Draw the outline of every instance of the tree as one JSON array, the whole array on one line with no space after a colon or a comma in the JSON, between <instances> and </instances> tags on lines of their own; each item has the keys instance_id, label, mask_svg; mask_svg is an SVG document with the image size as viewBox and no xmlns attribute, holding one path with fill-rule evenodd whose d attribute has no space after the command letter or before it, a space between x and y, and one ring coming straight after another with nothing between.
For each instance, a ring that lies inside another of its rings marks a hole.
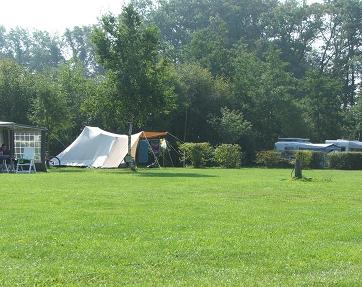
<instances>
[{"instance_id":1,"label":"tree","mask_svg":"<svg viewBox=\"0 0 362 287\"><path fill-rule=\"evenodd\" d=\"M0 60L0 120L19 122L24 124L29 123L28 118L28 114L30 110L30 105L33 98L34 94L31 88L32 87L32 83L30 75L24 68L17 64L12 60L4 60Z\"/></svg>"},{"instance_id":2,"label":"tree","mask_svg":"<svg viewBox=\"0 0 362 287\"><path fill-rule=\"evenodd\" d=\"M49 75L39 75L34 76L34 84L33 88L36 95L32 101L31 109L29 112L29 118L33 124L47 128L49 137L49 151L51 155L57 154L60 150L64 149L63 142L65 142L66 136L71 126L71 114L68 108L65 95L61 91L58 84L53 80L49 80Z\"/></svg>"},{"instance_id":3,"label":"tree","mask_svg":"<svg viewBox=\"0 0 362 287\"><path fill-rule=\"evenodd\" d=\"M81 105L81 114L85 117L85 122L89 125L99 126L106 130L115 131L125 131L127 122L125 121L123 111L123 106L122 99L118 96L116 84L112 78L106 76L104 79L98 79L93 93L91 93L89 97L87 97Z\"/></svg>"},{"instance_id":4,"label":"tree","mask_svg":"<svg viewBox=\"0 0 362 287\"><path fill-rule=\"evenodd\" d=\"M230 85L226 80L220 77L214 77L207 69L203 68L196 64L187 64L179 66L177 71L179 76L178 100L177 111L175 111L170 119L172 130L184 140L197 142L210 140L214 135L210 128L208 121L210 115L218 113L221 106L227 105L232 93Z\"/></svg>"},{"instance_id":5,"label":"tree","mask_svg":"<svg viewBox=\"0 0 362 287\"><path fill-rule=\"evenodd\" d=\"M216 17L210 20L210 26L199 30L193 33L191 42L186 49L186 54L191 61L194 60L199 62L204 67L211 71L213 75L220 75L229 76L230 68L230 48L227 28L225 22L218 17Z\"/></svg>"},{"instance_id":6,"label":"tree","mask_svg":"<svg viewBox=\"0 0 362 287\"><path fill-rule=\"evenodd\" d=\"M63 62L64 62L64 58L62 54L60 40L55 36L50 35L48 32L42 31L34 31L30 40L29 53L29 65L30 70L37 71L43 71L51 68L55 68Z\"/></svg>"},{"instance_id":7,"label":"tree","mask_svg":"<svg viewBox=\"0 0 362 287\"><path fill-rule=\"evenodd\" d=\"M125 7L121 15L117 17L110 15L103 16L99 26L94 30L93 39L99 60L109 74L107 75L114 81L117 95L122 103L120 107L124 122L133 121L135 126L139 128L146 124L151 114L158 113L162 113L168 109L167 104L173 100L168 99L174 96L164 82L165 74L168 65L167 61L160 56L159 51L159 35L156 27L143 24L141 18L132 5Z\"/></svg>"},{"instance_id":8,"label":"tree","mask_svg":"<svg viewBox=\"0 0 362 287\"><path fill-rule=\"evenodd\" d=\"M302 110L298 104L298 82L288 70L288 64L282 61L278 50L270 50L264 61L257 58L256 55L245 50L245 46L241 45L236 51L236 55L233 61L234 70L233 70L235 94L234 106L244 114L246 120L252 123L255 138L256 148L259 149L273 148L275 142L279 136L304 136L307 132L304 121L302 118Z\"/></svg>"},{"instance_id":9,"label":"tree","mask_svg":"<svg viewBox=\"0 0 362 287\"><path fill-rule=\"evenodd\" d=\"M306 96L303 100L305 118L311 128L310 137L317 141L323 141L329 138L339 138L341 134L342 119L341 106L342 103L341 96L342 89L339 81L327 75L322 75L316 71L309 71L303 83L306 95Z\"/></svg>"},{"instance_id":10,"label":"tree","mask_svg":"<svg viewBox=\"0 0 362 287\"><path fill-rule=\"evenodd\" d=\"M6 45L7 47L6 40L6 31L5 27L0 25L0 58L3 58L6 54Z\"/></svg>"},{"instance_id":11,"label":"tree","mask_svg":"<svg viewBox=\"0 0 362 287\"><path fill-rule=\"evenodd\" d=\"M95 48L92 42L91 37L93 29L93 26L83 26L81 27L77 26L71 29L66 29L66 30L63 36L66 46L70 49L71 53L71 58L72 62L79 63L83 66L84 71L87 76L95 76L104 73L102 69L96 61Z\"/></svg>"},{"instance_id":12,"label":"tree","mask_svg":"<svg viewBox=\"0 0 362 287\"><path fill-rule=\"evenodd\" d=\"M356 105L345 113L344 130L344 134L345 138L352 139L356 139L360 141L362 140L362 93L361 90L357 99Z\"/></svg>"},{"instance_id":13,"label":"tree","mask_svg":"<svg viewBox=\"0 0 362 287\"><path fill-rule=\"evenodd\" d=\"M31 37L28 31L22 28L18 27L10 30L6 37L7 41L7 45L6 52L7 57L12 58L20 65L29 66L30 56Z\"/></svg>"},{"instance_id":14,"label":"tree","mask_svg":"<svg viewBox=\"0 0 362 287\"><path fill-rule=\"evenodd\" d=\"M212 127L216 132L219 138L219 143L233 144L239 142L241 137L248 135L251 131L252 126L251 123L245 120L243 114L239 111L231 110L226 107L220 109L221 116L214 116L208 121Z\"/></svg>"},{"instance_id":15,"label":"tree","mask_svg":"<svg viewBox=\"0 0 362 287\"><path fill-rule=\"evenodd\" d=\"M316 60L319 70L324 73L326 72L332 74L335 78L339 78L343 82L342 90L343 88L342 99L343 107L347 109L355 104L356 96L358 89L357 83L361 76L362 52L362 2L359 0L327 0L323 6L323 25L320 30L320 47L316 52Z\"/></svg>"},{"instance_id":16,"label":"tree","mask_svg":"<svg viewBox=\"0 0 362 287\"><path fill-rule=\"evenodd\" d=\"M274 7L269 13L265 13L262 17L262 21L265 26L265 34L262 38L267 41L263 45L269 45L271 42L281 53L281 57L283 61L290 63L289 68L292 73L298 78L302 78L309 66L307 60L312 54L313 48L319 36L320 30L323 25L323 11L318 4L308 6L305 2L294 0L287 0Z\"/></svg>"}]
</instances>

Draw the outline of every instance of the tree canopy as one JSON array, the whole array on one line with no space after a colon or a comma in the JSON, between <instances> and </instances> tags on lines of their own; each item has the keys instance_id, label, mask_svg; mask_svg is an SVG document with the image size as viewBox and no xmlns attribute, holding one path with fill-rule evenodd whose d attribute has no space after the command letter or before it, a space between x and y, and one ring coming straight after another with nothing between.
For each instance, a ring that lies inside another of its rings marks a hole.
<instances>
[{"instance_id":1,"label":"tree canopy","mask_svg":"<svg viewBox=\"0 0 362 287\"><path fill-rule=\"evenodd\" d=\"M322 3L309 4L301 0L244 0L240 1L228 0L162 0L157 1L134 0L117 15L105 14L95 26L71 27L62 35L53 35L45 31L29 31L20 27L8 30L0 25L0 119L47 126L50 132L50 148L53 153L63 148L58 139L64 144L69 143L84 125L95 125L117 132L124 132L127 121L133 121L137 129L167 130L187 141L208 141L212 143L237 143L255 150L270 149L278 137L307 137L317 141L336 138L362 139L361 92L362 50L362 2L358 0L326 0Z\"/></svg>"}]
</instances>

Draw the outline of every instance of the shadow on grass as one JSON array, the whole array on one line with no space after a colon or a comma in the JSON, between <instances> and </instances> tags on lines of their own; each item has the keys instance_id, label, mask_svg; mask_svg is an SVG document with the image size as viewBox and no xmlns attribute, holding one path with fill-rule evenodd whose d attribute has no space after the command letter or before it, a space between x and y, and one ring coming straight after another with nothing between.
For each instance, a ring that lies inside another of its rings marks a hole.
<instances>
[{"instance_id":1,"label":"shadow on grass","mask_svg":"<svg viewBox=\"0 0 362 287\"><path fill-rule=\"evenodd\" d=\"M52 167L47 170L53 173L79 173L84 172L88 170L90 169L80 167L74 168L75 167L66 168L62 167L60 168L56 168Z\"/></svg>"},{"instance_id":2,"label":"shadow on grass","mask_svg":"<svg viewBox=\"0 0 362 287\"><path fill-rule=\"evenodd\" d=\"M146 173L140 172L142 173L137 173L138 176L143 177L151 177L176 178L208 178L217 177L214 175L201 174L193 173L177 173L159 172Z\"/></svg>"},{"instance_id":3,"label":"shadow on grass","mask_svg":"<svg viewBox=\"0 0 362 287\"><path fill-rule=\"evenodd\" d=\"M193 173L185 173L181 172L179 173L169 172L165 172L153 170L152 172L148 172L142 171L133 172L128 169L93 169L78 167L73 167L65 168L51 168L50 171L52 173L67 173L71 174L80 173L84 173L88 171L96 171L100 174L119 175L133 175L141 177L158 178L212 178L218 176L213 175Z\"/></svg>"}]
</instances>

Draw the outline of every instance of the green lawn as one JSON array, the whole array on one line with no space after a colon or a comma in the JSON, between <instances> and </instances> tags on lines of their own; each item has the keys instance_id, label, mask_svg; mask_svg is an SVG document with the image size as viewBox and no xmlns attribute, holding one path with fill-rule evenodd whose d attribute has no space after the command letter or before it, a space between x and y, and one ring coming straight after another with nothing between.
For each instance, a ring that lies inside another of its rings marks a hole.
<instances>
[{"instance_id":1,"label":"green lawn","mask_svg":"<svg viewBox=\"0 0 362 287\"><path fill-rule=\"evenodd\" d=\"M140 170L136 175L124 170L106 170L62 169L34 175L0 175L0 286L247 286L362 286L362 172L332 171L305 171L306 176L312 177L311 181L290 181L290 170L245 169L235 170L207 169L178 169Z\"/></svg>"}]
</instances>

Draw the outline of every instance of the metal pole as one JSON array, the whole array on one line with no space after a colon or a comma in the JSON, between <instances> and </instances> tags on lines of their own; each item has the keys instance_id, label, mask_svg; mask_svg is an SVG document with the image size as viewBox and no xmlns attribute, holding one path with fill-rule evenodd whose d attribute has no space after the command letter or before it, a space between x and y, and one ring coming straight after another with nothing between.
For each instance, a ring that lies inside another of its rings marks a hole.
<instances>
[{"instance_id":1,"label":"metal pole","mask_svg":"<svg viewBox=\"0 0 362 287\"><path fill-rule=\"evenodd\" d=\"M133 127L132 122L129 122L128 139L128 153L129 165L131 170L134 171L136 170L135 163L135 162L132 156L131 151L132 148L131 143L132 127Z\"/></svg>"},{"instance_id":2,"label":"metal pole","mask_svg":"<svg viewBox=\"0 0 362 287\"><path fill-rule=\"evenodd\" d=\"M131 143L132 127L132 122L129 122L128 138L128 155L131 155Z\"/></svg>"}]
</instances>

